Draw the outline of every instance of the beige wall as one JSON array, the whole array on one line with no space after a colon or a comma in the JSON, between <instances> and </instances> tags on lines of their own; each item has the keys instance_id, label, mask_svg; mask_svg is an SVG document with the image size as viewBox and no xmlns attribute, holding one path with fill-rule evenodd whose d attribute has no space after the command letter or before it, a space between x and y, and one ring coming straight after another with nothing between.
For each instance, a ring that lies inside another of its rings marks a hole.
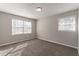
<instances>
[{"instance_id":1,"label":"beige wall","mask_svg":"<svg viewBox=\"0 0 79 59\"><path fill-rule=\"evenodd\" d=\"M78 10L78 57L79 55L79 8Z\"/></svg>"},{"instance_id":2,"label":"beige wall","mask_svg":"<svg viewBox=\"0 0 79 59\"><path fill-rule=\"evenodd\" d=\"M1 12L0 13L0 46L3 45L10 43L13 43L26 40L35 38L36 34L36 20L32 19L29 19L29 20L26 18L25 18L18 16L13 15ZM12 36L11 28L12 30L12 26L11 23L12 25L11 21L12 23L12 18L23 20L31 21L32 23L32 33L30 34L26 34L18 35L14 36L16 35Z\"/></svg>"},{"instance_id":3,"label":"beige wall","mask_svg":"<svg viewBox=\"0 0 79 59\"><path fill-rule=\"evenodd\" d=\"M45 17L39 19L37 23L37 32L38 36L37 34L38 38L39 38L43 40L47 40L48 41L57 43L61 44L75 48L79 47L78 46L78 41L77 32L78 34L77 29L77 10L73 10L73 11L66 12L61 14L55 15L53 17L53 15ZM68 16L72 16L73 14L76 18L76 31L74 32L70 31L72 32L67 31L69 32L62 31L58 31L58 19L64 17Z\"/></svg>"}]
</instances>

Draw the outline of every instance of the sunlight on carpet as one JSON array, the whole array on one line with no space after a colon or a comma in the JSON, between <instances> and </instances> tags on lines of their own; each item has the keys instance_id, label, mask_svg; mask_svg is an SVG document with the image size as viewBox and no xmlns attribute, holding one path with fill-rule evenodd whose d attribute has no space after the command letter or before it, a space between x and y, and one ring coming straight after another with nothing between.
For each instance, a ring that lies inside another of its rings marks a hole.
<instances>
[{"instance_id":1,"label":"sunlight on carpet","mask_svg":"<svg viewBox=\"0 0 79 59\"><path fill-rule=\"evenodd\" d=\"M27 45L29 44L25 43L23 44L22 44L16 47L13 51L14 52L20 49L27 47Z\"/></svg>"},{"instance_id":2,"label":"sunlight on carpet","mask_svg":"<svg viewBox=\"0 0 79 59\"><path fill-rule=\"evenodd\" d=\"M23 43L25 44L22 44L18 46L14 49L12 50L10 54L7 55L9 56L21 56L22 53L25 47L27 47L27 43Z\"/></svg>"},{"instance_id":3,"label":"sunlight on carpet","mask_svg":"<svg viewBox=\"0 0 79 59\"><path fill-rule=\"evenodd\" d=\"M0 51L0 56L6 56L9 52L13 50L13 48L9 48L11 49L8 49Z\"/></svg>"}]
</instances>

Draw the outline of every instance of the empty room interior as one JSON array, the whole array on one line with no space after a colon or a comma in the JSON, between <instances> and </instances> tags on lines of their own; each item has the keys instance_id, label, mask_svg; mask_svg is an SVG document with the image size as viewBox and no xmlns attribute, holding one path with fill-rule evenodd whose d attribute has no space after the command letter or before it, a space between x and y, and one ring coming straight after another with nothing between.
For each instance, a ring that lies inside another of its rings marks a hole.
<instances>
[{"instance_id":1,"label":"empty room interior","mask_svg":"<svg viewBox=\"0 0 79 59\"><path fill-rule=\"evenodd\" d=\"M78 32L79 32L78 28L79 8L79 4L77 3L0 3L0 56L77 56L79 55L78 52L79 48L78 50Z\"/></svg>"}]
</instances>

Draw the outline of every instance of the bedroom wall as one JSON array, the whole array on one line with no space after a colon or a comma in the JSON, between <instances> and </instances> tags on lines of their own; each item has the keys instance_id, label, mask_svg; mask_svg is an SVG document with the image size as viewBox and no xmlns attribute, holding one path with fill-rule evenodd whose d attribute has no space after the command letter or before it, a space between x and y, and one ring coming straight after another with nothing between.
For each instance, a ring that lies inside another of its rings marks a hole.
<instances>
[{"instance_id":1,"label":"bedroom wall","mask_svg":"<svg viewBox=\"0 0 79 59\"><path fill-rule=\"evenodd\" d=\"M25 18L23 17L10 14L2 12L0 12L0 46L3 45L4 45L8 44L22 41L32 39L36 37L36 20L34 19ZM32 33L30 34L24 34L16 35L12 35L12 25L11 21L12 23L12 18L17 19L31 21L32 23Z\"/></svg>"},{"instance_id":2,"label":"bedroom wall","mask_svg":"<svg viewBox=\"0 0 79 59\"><path fill-rule=\"evenodd\" d=\"M78 57L79 55L79 8L78 10Z\"/></svg>"},{"instance_id":3,"label":"bedroom wall","mask_svg":"<svg viewBox=\"0 0 79 59\"><path fill-rule=\"evenodd\" d=\"M77 16L78 10L74 10L70 11L63 13L55 15L53 15L45 17L40 18L37 23L37 37L40 39L45 40L51 42L60 44L64 45L75 48L78 48L78 35L77 37L78 33L78 29L77 31L78 28L77 27L78 23L77 25L78 18L77 20L78 17ZM58 31L58 19L64 17L69 16L73 16L73 14L76 18L76 31L75 32L73 31L68 32L70 31Z\"/></svg>"}]
</instances>

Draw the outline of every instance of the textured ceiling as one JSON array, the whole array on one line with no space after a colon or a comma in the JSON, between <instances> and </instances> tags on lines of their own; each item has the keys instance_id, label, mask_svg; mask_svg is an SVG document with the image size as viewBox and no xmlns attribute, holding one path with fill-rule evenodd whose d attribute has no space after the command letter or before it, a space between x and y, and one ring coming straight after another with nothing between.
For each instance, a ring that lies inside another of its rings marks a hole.
<instances>
[{"instance_id":1,"label":"textured ceiling","mask_svg":"<svg viewBox=\"0 0 79 59\"><path fill-rule=\"evenodd\" d=\"M39 18L47 16L56 14L68 11L75 9L79 7L79 4L77 3L0 3L0 11L1 11L13 14L22 16L26 17L39 19ZM35 11L36 7L42 7L42 11L40 12Z\"/></svg>"}]
</instances>

